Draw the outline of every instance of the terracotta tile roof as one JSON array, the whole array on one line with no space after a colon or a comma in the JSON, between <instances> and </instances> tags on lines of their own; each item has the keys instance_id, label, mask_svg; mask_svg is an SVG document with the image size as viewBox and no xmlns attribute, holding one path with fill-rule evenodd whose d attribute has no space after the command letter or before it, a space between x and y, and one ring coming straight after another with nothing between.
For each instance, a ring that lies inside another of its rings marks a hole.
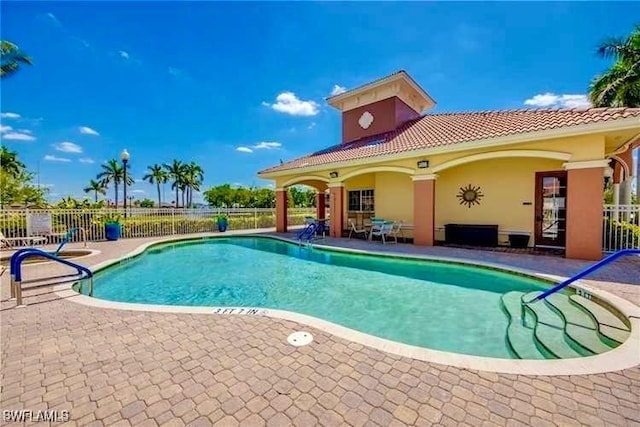
<instances>
[{"instance_id":1,"label":"terracotta tile roof","mask_svg":"<svg viewBox=\"0 0 640 427\"><path fill-rule=\"evenodd\" d=\"M266 173L334 163L339 162L444 146L479 140L580 125L591 124L640 116L640 108L591 108L581 110L539 109L429 114L408 122L393 131L345 144L338 144L297 159L264 170L259 173Z\"/></svg>"}]
</instances>

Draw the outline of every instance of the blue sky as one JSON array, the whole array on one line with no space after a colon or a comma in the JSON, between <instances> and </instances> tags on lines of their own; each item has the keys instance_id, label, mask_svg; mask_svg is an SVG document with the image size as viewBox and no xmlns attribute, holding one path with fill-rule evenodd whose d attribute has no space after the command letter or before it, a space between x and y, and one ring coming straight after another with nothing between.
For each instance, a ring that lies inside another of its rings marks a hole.
<instances>
[{"instance_id":1,"label":"blue sky","mask_svg":"<svg viewBox=\"0 0 640 427\"><path fill-rule=\"evenodd\" d=\"M223 183L267 185L255 172L270 166L340 142L340 115L323 101L334 89L354 87L404 68L438 101L434 111L509 109L540 106L582 106L590 79L610 64L595 55L595 46L608 36L629 34L640 12L640 3L583 2L535 3L336 3L77 2L1 2L2 38L15 42L33 58L34 64L2 82L2 143L15 150L32 171L40 170L40 183L51 186L51 201L65 195L83 196L82 187L100 170L100 163L129 149L134 178L141 178L148 165L179 159L198 162L205 170L205 187ZM134 184L136 198L155 197L155 189L145 182Z\"/></svg>"}]
</instances>

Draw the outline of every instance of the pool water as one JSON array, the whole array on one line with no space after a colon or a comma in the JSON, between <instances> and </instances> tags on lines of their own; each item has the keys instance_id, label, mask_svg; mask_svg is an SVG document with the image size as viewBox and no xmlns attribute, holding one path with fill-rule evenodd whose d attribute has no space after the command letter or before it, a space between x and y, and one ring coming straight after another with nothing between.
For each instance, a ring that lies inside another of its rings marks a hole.
<instances>
[{"instance_id":1,"label":"pool water","mask_svg":"<svg viewBox=\"0 0 640 427\"><path fill-rule=\"evenodd\" d=\"M509 291L525 292L546 289L545 283L534 279L492 270L462 265L335 252L303 247L269 238L232 237L169 244L151 249L141 256L98 273L95 279L94 297L121 302L198 306L216 306L259 307L286 310L313 316L369 334L399 342L439 350L501 358L516 358L509 350L505 337L508 321L500 301L501 295Z\"/></svg>"}]
</instances>

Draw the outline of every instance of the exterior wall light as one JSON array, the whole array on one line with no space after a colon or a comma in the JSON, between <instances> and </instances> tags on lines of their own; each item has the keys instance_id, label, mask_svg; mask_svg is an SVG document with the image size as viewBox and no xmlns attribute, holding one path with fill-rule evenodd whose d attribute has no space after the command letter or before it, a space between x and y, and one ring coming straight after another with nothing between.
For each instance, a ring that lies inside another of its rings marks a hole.
<instances>
[{"instance_id":1,"label":"exterior wall light","mask_svg":"<svg viewBox=\"0 0 640 427\"><path fill-rule=\"evenodd\" d=\"M332 171L334 172L330 172L330 175L329 173L330 178L337 178L338 176L338 172L336 171Z\"/></svg>"},{"instance_id":2,"label":"exterior wall light","mask_svg":"<svg viewBox=\"0 0 640 427\"><path fill-rule=\"evenodd\" d=\"M429 161L427 160L422 160L417 162L417 167L421 169L425 169L429 167Z\"/></svg>"}]
</instances>

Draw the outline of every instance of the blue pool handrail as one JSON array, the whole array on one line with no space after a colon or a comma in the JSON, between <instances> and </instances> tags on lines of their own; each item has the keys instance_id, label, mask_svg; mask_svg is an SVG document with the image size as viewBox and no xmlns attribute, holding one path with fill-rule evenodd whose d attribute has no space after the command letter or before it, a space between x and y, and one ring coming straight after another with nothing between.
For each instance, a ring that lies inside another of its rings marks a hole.
<instances>
[{"instance_id":1,"label":"blue pool handrail","mask_svg":"<svg viewBox=\"0 0 640 427\"><path fill-rule=\"evenodd\" d=\"M311 223L313 224L310 224L302 230L298 232L297 237L297 239L301 244L302 240L306 240L308 243L312 238L313 236L316 232L319 226L315 223Z\"/></svg>"},{"instance_id":2,"label":"blue pool handrail","mask_svg":"<svg viewBox=\"0 0 640 427\"><path fill-rule=\"evenodd\" d=\"M612 254L592 265L568 279L558 284L552 288L544 292L535 298L527 302L523 301L523 305L530 304L543 299L563 289L570 284L609 264L621 257L628 255L640 255L640 249L623 249Z\"/></svg>"},{"instance_id":3,"label":"blue pool handrail","mask_svg":"<svg viewBox=\"0 0 640 427\"><path fill-rule=\"evenodd\" d=\"M92 296L93 292L93 273L89 268L62 258L52 253L35 248L27 248L16 251L11 257L10 262L11 290L11 296L16 298L16 302L18 306L22 305L22 293L21 288L22 276L21 265L24 260L30 257L40 257L52 260L76 269L78 274L90 279L89 295Z\"/></svg>"},{"instance_id":4,"label":"blue pool handrail","mask_svg":"<svg viewBox=\"0 0 640 427\"><path fill-rule=\"evenodd\" d=\"M59 253L66 244L70 241L74 234L80 230L80 228L78 227L74 227L70 229L69 229L63 238L54 252L51 252L55 255L58 255Z\"/></svg>"}]
</instances>

